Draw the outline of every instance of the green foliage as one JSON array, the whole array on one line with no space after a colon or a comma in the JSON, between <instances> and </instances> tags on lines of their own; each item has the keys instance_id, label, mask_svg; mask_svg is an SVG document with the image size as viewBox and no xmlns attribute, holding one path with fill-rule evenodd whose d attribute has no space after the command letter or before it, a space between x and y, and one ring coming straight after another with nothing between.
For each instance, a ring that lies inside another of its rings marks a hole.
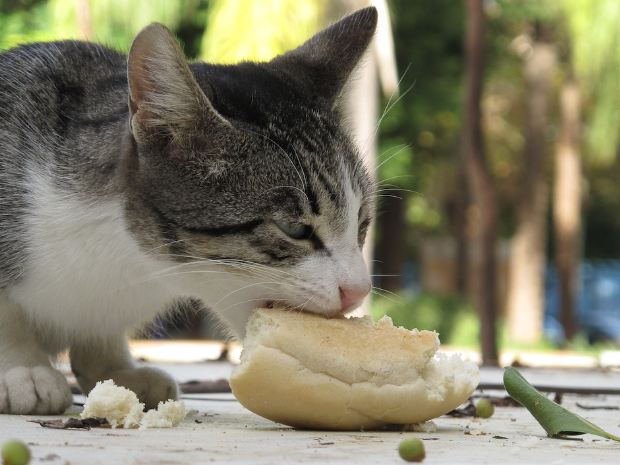
<instances>
[{"instance_id":1,"label":"green foliage","mask_svg":"<svg viewBox=\"0 0 620 465\"><path fill-rule=\"evenodd\" d=\"M446 223L441 198L451 194L454 184L448 188L449 192L438 192L436 187L444 185L440 180L453 177L453 173L459 159L458 140L461 124L461 116L463 68L463 54L462 43L464 19L462 2L446 0L412 2L407 0L394 0L390 2L397 64L402 76L400 101L384 99L382 103L384 110L379 128L379 141L380 165L379 174L381 194L402 196L406 204L408 224L413 228L427 232L438 232ZM390 191L391 187L403 191Z\"/></svg>"},{"instance_id":2,"label":"green foliage","mask_svg":"<svg viewBox=\"0 0 620 465\"><path fill-rule=\"evenodd\" d=\"M21 43L45 40L50 40L54 38L51 31L51 25L46 2L39 0L24 0L17 2L0 2L0 50L7 49Z\"/></svg>"},{"instance_id":3,"label":"green foliage","mask_svg":"<svg viewBox=\"0 0 620 465\"><path fill-rule=\"evenodd\" d=\"M109 44L116 48L127 51L136 32L152 22L160 22L173 30L177 29L185 8L197 5L196 0L86 0L82 2L77 2L69 0L48 0L48 8L52 19L52 23L55 33L64 38L85 38Z\"/></svg>"},{"instance_id":4,"label":"green foliage","mask_svg":"<svg viewBox=\"0 0 620 465\"><path fill-rule=\"evenodd\" d=\"M617 351L619 346L612 341L603 341L590 343L586 334L582 333L578 333L572 340L566 342L564 349L586 355L598 357L605 351Z\"/></svg>"},{"instance_id":5,"label":"green foliage","mask_svg":"<svg viewBox=\"0 0 620 465\"><path fill-rule=\"evenodd\" d=\"M559 348L549 340L543 336L540 340L530 343L515 342L509 338L508 329L504 318L499 318L498 325L498 346L503 350L526 351L552 351Z\"/></svg>"},{"instance_id":6,"label":"green foliage","mask_svg":"<svg viewBox=\"0 0 620 465\"><path fill-rule=\"evenodd\" d=\"M487 7L487 13L493 20L502 15L511 18L511 22L525 22L530 24L535 22L549 26L553 26L557 25L558 17L561 12L560 7L557 0L520 0L515 2L514 0L497 0L494 2L489 2L489 4L496 4L491 7Z\"/></svg>"},{"instance_id":7,"label":"green foliage","mask_svg":"<svg viewBox=\"0 0 620 465\"><path fill-rule=\"evenodd\" d=\"M471 304L462 297L425 293L417 295L407 295L387 297L380 297L373 300L370 310L371 315L375 321L386 315L391 317L395 326L402 326L408 329L414 329L438 331L442 344L463 347L478 347L479 321Z\"/></svg>"},{"instance_id":8,"label":"green foliage","mask_svg":"<svg viewBox=\"0 0 620 465\"><path fill-rule=\"evenodd\" d=\"M571 41L572 54L571 61L582 88L591 100L589 127L585 136L591 160L598 163L608 165L615 160L620 140L620 113L617 108L620 103L620 29L620 3L616 0L558 0L565 14Z\"/></svg>"},{"instance_id":9,"label":"green foliage","mask_svg":"<svg viewBox=\"0 0 620 465\"><path fill-rule=\"evenodd\" d=\"M208 61L220 63L234 63L244 60L266 61L283 52L304 42L320 29L325 19L323 15L326 5L326 0L265 0L258 2L254 0L211 0L208 21L209 26L203 38L201 58Z\"/></svg>"},{"instance_id":10,"label":"green foliage","mask_svg":"<svg viewBox=\"0 0 620 465\"><path fill-rule=\"evenodd\" d=\"M135 34L141 29L152 22L161 22L175 32L181 30L180 38L186 42L189 56L196 56L198 48L195 42L196 36L200 39L205 28L207 0L85 0L81 1L69 0L23 0L11 8L0 7L0 49L9 48L21 43L66 39L86 39L104 43L121 50L127 51Z\"/></svg>"}]
</instances>

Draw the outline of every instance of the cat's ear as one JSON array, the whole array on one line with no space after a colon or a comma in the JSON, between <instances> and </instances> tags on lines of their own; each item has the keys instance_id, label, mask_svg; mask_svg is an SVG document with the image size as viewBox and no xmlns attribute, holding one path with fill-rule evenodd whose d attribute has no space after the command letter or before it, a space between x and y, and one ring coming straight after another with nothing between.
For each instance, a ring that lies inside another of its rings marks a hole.
<instances>
[{"instance_id":1,"label":"cat's ear","mask_svg":"<svg viewBox=\"0 0 620 465\"><path fill-rule=\"evenodd\" d=\"M331 109L336 105L350 75L367 50L376 30L378 15L375 6L360 10L318 33L299 47L273 59L271 63L293 74L303 82L308 90L324 101Z\"/></svg>"},{"instance_id":2,"label":"cat's ear","mask_svg":"<svg viewBox=\"0 0 620 465\"><path fill-rule=\"evenodd\" d=\"M199 122L207 124L226 125L225 120L215 111L193 75L185 59L183 52L171 31L161 24L153 23L145 28L137 35L132 43L128 57L129 103L132 132L138 141L154 137L176 139L191 137Z\"/></svg>"}]
</instances>

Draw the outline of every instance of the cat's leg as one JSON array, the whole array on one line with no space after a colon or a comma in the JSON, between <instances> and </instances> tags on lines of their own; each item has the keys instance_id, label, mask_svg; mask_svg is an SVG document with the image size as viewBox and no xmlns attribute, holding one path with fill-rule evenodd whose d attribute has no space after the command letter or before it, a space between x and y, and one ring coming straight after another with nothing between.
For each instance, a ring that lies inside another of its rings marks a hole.
<instances>
[{"instance_id":1,"label":"cat's leg","mask_svg":"<svg viewBox=\"0 0 620 465\"><path fill-rule=\"evenodd\" d=\"M95 341L78 343L73 345L70 352L72 369L81 388L84 393L89 393L98 381L113 379L116 384L127 388L135 393L147 409L156 408L159 402L178 398L178 389L177 384L167 373L152 367L137 367L132 359L124 337L120 336Z\"/></svg>"},{"instance_id":2,"label":"cat's leg","mask_svg":"<svg viewBox=\"0 0 620 465\"><path fill-rule=\"evenodd\" d=\"M17 414L61 414L73 403L72 395L65 377L51 366L48 355L41 347L36 339L32 329L25 319L19 306L0 296L0 413Z\"/></svg>"}]
</instances>

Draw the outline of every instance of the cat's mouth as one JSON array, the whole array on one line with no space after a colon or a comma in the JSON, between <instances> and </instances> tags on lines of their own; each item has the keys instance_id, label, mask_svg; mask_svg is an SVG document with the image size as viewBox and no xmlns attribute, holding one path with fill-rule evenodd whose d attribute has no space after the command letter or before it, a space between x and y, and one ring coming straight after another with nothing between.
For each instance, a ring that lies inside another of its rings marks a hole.
<instances>
[{"instance_id":1,"label":"cat's mouth","mask_svg":"<svg viewBox=\"0 0 620 465\"><path fill-rule=\"evenodd\" d=\"M265 308L272 309L278 309L282 310L289 309L293 308L293 306L288 304L287 302L274 300L268 300L263 303L263 307Z\"/></svg>"},{"instance_id":2,"label":"cat's mouth","mask_svg":"<svg viewBox=\"0 0 620 465\"><path fill-rule=\"evenodd\" d=\"M334 319L346 318L346 314L358 307L358 305L354 305L349 308L343 310L339 310L330 312L315 312L310 310L304 309L299 309L299 306L287 305L287 303L282 301L268 300L262 304L262 308L272 309L287 310L295 311L314 314L317 313L328 319L336 318Z\"/></svg>"},{"instance_id":3,"label":"cat's mouth","mask_svg":"<svg viewBox=\"0 0 620 465\"><path fill-rule=\"evenodd\" d=\"M268 300L263 303L262 308L273 309L293 311L299 311L303 312L314 313L313 312L299 307L299 305L290 304L284 301Z\"/></svg>"}]
</instances>

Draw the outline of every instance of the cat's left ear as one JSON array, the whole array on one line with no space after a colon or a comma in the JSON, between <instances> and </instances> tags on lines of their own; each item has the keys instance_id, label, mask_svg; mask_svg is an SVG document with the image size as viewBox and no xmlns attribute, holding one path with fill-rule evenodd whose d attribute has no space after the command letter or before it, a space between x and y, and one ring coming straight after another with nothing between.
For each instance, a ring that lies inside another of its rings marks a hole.
<instances>
[{"instance_id":1,"label":"cat's left ear","mask_svg":"<svg viewBox=\"0 0 620 465\"><path fill-rule=\"evenodd\" d=\"M364 55L374 35L377 26L378 14L375 7L369 7L358 11L320 32L299 47L273 59L271 63L301 81L306 89L331 109L335 107L348 79L358 63Z\"/></svg>"},{"instance_id":2,"label":"cat's left ear","mask_svg":"<svg viewBox=\"0 0 620 465\"><path fill-rule=\"evenodd\" d=\"M166 139L165 142L181 138L191 137L196 130L198 123L216 128L230 125L215 110L200 87L189 67L179 45L171 31L161 24L153 23L142 30L133 41L128 56L129 103L132 131L137 141L155 138Z\"/></svg>"}]
</instances>

